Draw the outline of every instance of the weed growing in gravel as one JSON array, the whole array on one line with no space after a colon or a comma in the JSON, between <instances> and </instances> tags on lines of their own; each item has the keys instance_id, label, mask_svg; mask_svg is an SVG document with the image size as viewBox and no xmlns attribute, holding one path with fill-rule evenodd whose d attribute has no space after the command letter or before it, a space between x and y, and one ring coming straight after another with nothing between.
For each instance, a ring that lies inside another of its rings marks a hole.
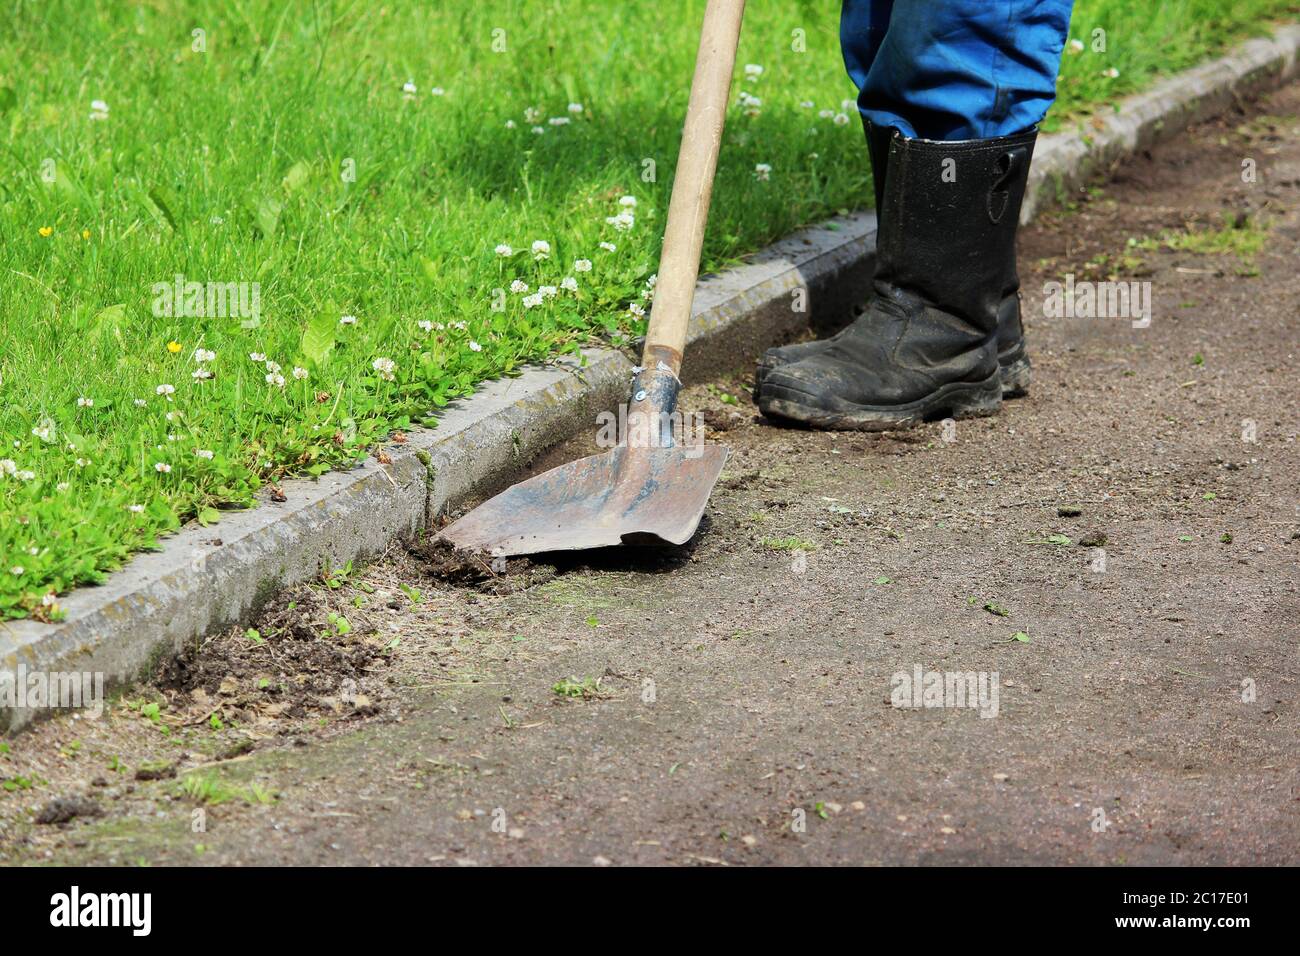
<instances>
[{"instance_id":1,"label":"weed growing in gravel","mask_svg":"<svg viewBox=\"0 0 1300 956\"><path fill-rule=\"evenodd\" d=\"M589 699L600 695L599 679L588 677L569 677L559 681L551 687L553 692L560 697Z\"/></svg>"},{"instance_id":2,"label":"weed growing in gravel","mask_svg":"<svg viewBox=\"0 0 1300 956\"><path fill-rule=\"evenodd\" d=\"M802 551L806 552L815 550L817 546L815 542L792 536L783 538L771 537L763 538L760 543L767 549L780 551Z\"/></svg>"},{"instance_id":3,"label":"weed growing in gravel","mask_svg":"<svg viewBox=\"0 0 1300 956\"><path fill-rule=\"evenodd\" d=\"M275 802L275 796L257 783L252 783L244 788L227 783L214 773L192 773L183 777L178 783L176 789L178 795L186 797L199 803L215 806L235 800L240 800L249 804L269 804Z\"/></svg>"}]
</instances>

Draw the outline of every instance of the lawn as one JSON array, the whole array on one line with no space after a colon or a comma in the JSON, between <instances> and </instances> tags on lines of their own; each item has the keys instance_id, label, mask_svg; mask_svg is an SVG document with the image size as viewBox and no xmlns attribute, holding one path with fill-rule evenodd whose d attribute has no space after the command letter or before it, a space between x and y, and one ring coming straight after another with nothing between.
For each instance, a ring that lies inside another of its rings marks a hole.
<instances>
[{"instance_id":1,"label":"lawn","mask_svg":"<svg viewBox=\"0 0 1300 956\"><path fill-rule=\"evenodd\" d=\"M597 339L624 341L644 326L703 2L691 0L670 16L664 3L520 0L512 3L295 3L284 0L137 4L15 0L0 26L0 442L0 617L59 618L58 594L102 576L186 521L216 522L221 508L249 506L266 483L350 465L397 429L436 424L438 410L484 381ZM836 5L810 2L750 5L705 251L706 268L722 266L803 224L870 202L870 179L838 49ZM1097 108L1298 8L1279 0L1078 1L1054 123Z\"/></svg>"}]
</instances>

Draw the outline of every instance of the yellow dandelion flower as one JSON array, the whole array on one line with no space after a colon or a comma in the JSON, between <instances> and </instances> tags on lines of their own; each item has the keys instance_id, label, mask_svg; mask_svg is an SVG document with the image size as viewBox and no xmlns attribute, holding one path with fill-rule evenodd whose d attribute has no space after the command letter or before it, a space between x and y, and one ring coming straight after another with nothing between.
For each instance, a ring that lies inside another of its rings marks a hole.
<instances>
[{"instance_id":1,"label":"yellow dandelion flower","mask_svg":"<svg viewBox=\"0 0 1300 956\"><path fill-rule=\"evenodd\" d=\"M179 342L171 341L167 345L167 349L170 353L175 354L179 353L183 347Z\"/></svg>"},{"instance_id":2,"label":"yellow dandelion flower","mask_svg":"<svg viewBox=\"0 0 1300 956\"><path fill-rule=\"evenodd\" d=\"M91 232L87 229L83 229L82 233L81 233L83 240L89 240L91 237Z\"/></svg>"},{"instance_id":3,"label":"yellow dandelion flower","mask_svg":"<svg viewBox=\"0 0 1300 956\"><path fill-rule=\"evenodd\" d=\"M38 229L39 234L43 237L48 237L52 235L53 231L53 227L49 226L43 226Z\"/></svg>"}]
</instances>

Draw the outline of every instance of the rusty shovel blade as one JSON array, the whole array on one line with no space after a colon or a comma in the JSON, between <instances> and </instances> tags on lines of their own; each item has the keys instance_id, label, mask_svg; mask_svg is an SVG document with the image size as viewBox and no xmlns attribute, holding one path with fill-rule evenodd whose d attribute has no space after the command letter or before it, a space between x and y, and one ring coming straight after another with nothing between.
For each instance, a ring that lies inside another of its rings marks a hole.
<instances>
[{"instance_id":1,"label":"rusty shovel blade","mask_svg":"<svg viewBox=\"0 0 1300 956\"><path fill-rule=\"evenodd\" d=\"M713 487L727 458L727 448L720 446L646 448L623 446L557 467L507 489L446 528L438 535L458 549L500 557L628 544L685 544L696 530Z\"/></svg>"}]
</instances>

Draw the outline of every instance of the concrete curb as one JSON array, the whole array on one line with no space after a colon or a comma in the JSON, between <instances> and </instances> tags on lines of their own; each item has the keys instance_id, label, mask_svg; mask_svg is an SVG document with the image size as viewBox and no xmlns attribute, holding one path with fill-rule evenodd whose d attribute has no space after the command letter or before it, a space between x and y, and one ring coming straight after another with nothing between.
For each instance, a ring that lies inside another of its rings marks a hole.
<instances>
[{"instance_id":1,"label":"concrete curb","mask_svg":"<svg viewBox=\"0 0 1300 956\"><path fill-rule=\"evenodd\" d=\"M160 658L213 631L242 622L278 590L317 578L321 569L376 555L394 540L408 538L442 510L464 498L506 486L538 453L596 424L597 413L616 409L627 397L632 363L616 350L587 350L585 368L568 359L484 386L473 398L446 409L437 429L412 433L407 443L388 447L391 465L372 459L354 470L283 484L287 501L229 514L213 528L185 528L156 553L140 555L100 587L80 589L61 601L68 616L55 626L27 620L0 624L0 681L13 681L20 665L28 672L102 674L108 689L124 687L147 672ZM700 280L682 376L688 383L705 380L755 358L767 347L813 326L826 330L843 324L868 290L875 240L875 214L863 213L833 220L781 240L738 268ZM1196 68L1128 101L1093 134L1062 133L1040 138L1025 205L1026 221L1050 200L1108 164L1225 107L1241 95L1294 77L1300 27L1288 26L1268 40L1250 40L1223 59ZM17 730L48 709L0 708L0 732Z\"/></svg>"}]
</instances>

